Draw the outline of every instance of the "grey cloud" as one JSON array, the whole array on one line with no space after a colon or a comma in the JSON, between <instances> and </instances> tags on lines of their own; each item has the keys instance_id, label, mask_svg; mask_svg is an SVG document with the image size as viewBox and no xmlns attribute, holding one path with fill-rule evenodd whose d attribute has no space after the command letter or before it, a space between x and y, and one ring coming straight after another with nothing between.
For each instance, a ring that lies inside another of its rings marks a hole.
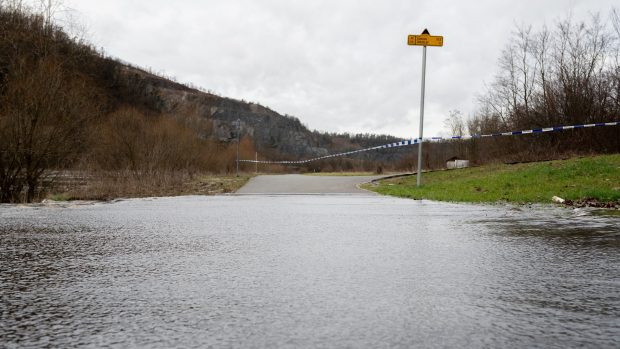
<instances>
[{"instance_id":1,"label":"grey cloud","mask_svg":"<svg viewBox=\"0 0 620 349\"><path fill-rule=\"evenodd\" d=\"M406 46L406 34L414 34L427 27L435 34L445 36L445 47L428 49L429 57L425 135L440 133L449 110L458 109L467 115L475 109L475 97L493 77L497 60L516 23L539 25L550 24L572 10L577 18L596 11L609 12L613 1L424 1L397 0L385 1L218 0L200 1L109 1L65 0L66 4L80 14L90 29L91 41L111 54L138 65L149 67L230 97L259 102L279 112L297 116L311 128L330 131L389 133L404 137L416 136L420 88L421 48Z\"/></svg>"}]
</instances>

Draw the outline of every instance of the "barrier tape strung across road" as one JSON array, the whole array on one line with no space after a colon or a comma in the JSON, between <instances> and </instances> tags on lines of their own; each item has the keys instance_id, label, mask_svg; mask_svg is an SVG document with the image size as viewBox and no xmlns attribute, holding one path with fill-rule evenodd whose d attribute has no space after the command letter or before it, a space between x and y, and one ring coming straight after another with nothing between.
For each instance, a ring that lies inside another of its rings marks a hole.
<instances>
[{"instance_id":1,"label":"barrier tape strung across road","mask_svg":"<svg viewBox=\"0 0 620 349\"><path fill-rule=\"evenodd\" d=\"M507 136L511 136L552 132L574 129L610 126L620 126L620 121L613 122L586 124L540 128L533 129L490 134L478 135L454 136L442 137L426 137L421 140L423 141L459 140ZM413 145L420 143L420 138L409 139L383 145L351 151L327 155L304 160L284 161L249 160L239 160L239 162L266 164L303 164L315 161L331 158L345 156L368 151Z\"/></svg>"}]
</instances>

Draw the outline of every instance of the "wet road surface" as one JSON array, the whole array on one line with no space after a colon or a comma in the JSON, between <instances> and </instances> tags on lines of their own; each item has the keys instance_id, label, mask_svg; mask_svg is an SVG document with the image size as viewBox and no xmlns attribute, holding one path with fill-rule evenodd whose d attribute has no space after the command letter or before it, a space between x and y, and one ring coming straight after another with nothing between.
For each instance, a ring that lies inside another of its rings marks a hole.
<instances>
[{"instance_id":1,"label":"wet road surface","mask_svg":"<svg viewBox=\"0 0 620 349\"><path fill-rule=\"evenodd\" d=\"M325 176L303 175L292 174L290 175L265 175L254 177L243 187L236 194L356 194L371 195L374 193L358 188L359 185L386 176Z\"/></svg>"},{"instance_id":2,"label":"wet road surface","mask_svg":"<svg viewBox=\"0 0 620 349\"><path fill-rule=\"evenodd\" d=\"M464 205L398 199L373 195L241 195L235 196L144 199L85 205L74 204L26 206L0 205L0 347L17 348L63 347L236 348L409 348L413 347L566 348L572 347L617 348L620 343L620 224L618 217L597 216L593 211L560 208Z\"/></svg>"}]
</instances>

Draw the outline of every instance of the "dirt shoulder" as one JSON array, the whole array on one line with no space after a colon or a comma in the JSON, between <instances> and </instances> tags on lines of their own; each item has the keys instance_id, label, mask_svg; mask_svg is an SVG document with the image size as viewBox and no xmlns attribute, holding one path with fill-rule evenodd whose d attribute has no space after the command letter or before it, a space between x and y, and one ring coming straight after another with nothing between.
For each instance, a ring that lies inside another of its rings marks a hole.
<instances>
[{"instance_id":1,"label":"dirt shoulder","mask_svg":"<svg viewBox=\"0 0 620 349\"><path fill-rule=\"evenodd\" d=\"M160 197L167 196L198 195L213 195L233 193L247 183L251 175L230 176L226 175L198 175L192 176L169 175L156 177L138 176L100 176L84 179L77 183L67 183L56 188L47 195L46 199L57 201L88 200L106 201L121 198Z\"/></svg>"}]
</instances>

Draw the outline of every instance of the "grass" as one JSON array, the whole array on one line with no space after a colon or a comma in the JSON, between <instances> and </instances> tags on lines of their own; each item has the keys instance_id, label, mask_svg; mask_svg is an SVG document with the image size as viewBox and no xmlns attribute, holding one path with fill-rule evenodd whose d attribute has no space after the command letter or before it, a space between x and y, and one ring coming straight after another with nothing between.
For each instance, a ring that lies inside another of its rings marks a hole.
<instances>
[{"instance_id":1,"label":"grass","mask_svg":"<svg viewBox=\"0 0 620 349\"><path fill-rule=\"evenodd\" d=\"M608 202L620 200L620 154L544 162L509 165L490 165L472 168L424 173L422 187L417 189L415 176L404 177L381 181L377 184L367 184L363 188L383 194L408 198L463 202L494 202L533 203L550 203L554 195L572 201L591 199Z\"/></svg>"},{"instance_id":2,"label":"grass","mask_svg":"<svg viewBox=\"0 0 620 349\"><path fill-rule=\"evenodd\" d=\"M67 201L71 200L71 196L66 193L54 193L56 194L51 194L48 198L49 200L61 202Z\"/></svg>"}]
</instances>

